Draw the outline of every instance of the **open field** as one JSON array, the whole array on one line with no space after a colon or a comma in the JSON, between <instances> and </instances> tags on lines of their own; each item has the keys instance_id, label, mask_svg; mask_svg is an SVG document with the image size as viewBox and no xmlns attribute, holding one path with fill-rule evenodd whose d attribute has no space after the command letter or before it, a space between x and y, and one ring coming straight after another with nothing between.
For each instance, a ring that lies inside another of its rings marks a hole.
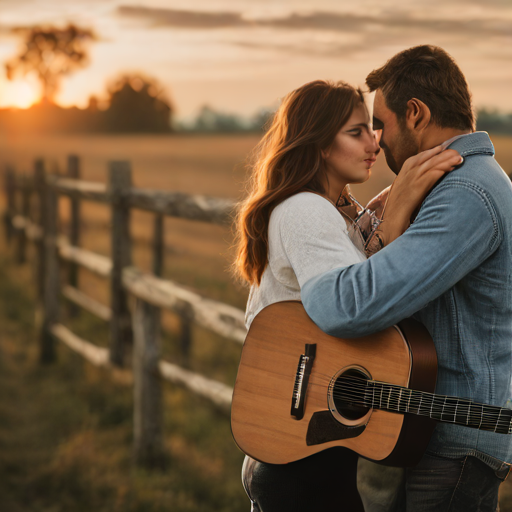
<instances>
[{"instance_id":1,"label":"open field","mask_svg":"<svg viewBox=\"0 0 512 512\"><path fill-rule=\"evenodd\" d=\"M0 325L5 325L0 353L1 375L0 412L5 411L10 422L0 429L0 460L7 453L7 463L0 468L0 475L13 490L13 504L28 484L30 493L24 502L8 510L56 512L67 510L172 511L207 511L240 512L249 508L239 482L241 455L230 438L229 421L204 402L169 385L164 386L166 407L165 432L170 464L169 474L153 475L136 472L130 466L131 432L131 387L119 383L106 373L92 368L61 346L58 350L60 359L54 369L38 369L33 327L33 294L29 264L19 268L12 264L12 254L1 241L0 246ZM0 170L7 164L14 165L18 172L31 172L34 158L47 158L49 171L64 171L66 155L73 153L82 157L82 179L106 182L108 160L124 159L132 161L134 184L140 187L180 191L240 199L243 195L250 155L259 138L254 135L233 136L170 136L8 137L0 140ZM164 276L199 290L204 295L244 309L248 289L235 283L229 272L233 238L230 229L181 220L165 219L166 253ZM233 386L241 346L195 327L190 368ZM109 212L106 206L83 203L83 246L102 254L110 255L108 236ZM134 263L142 269L149 270L152 214L135 211L132 220ZM77 319L67 321L76 333L101 346L107 343L107 330L103 322L84 313ZM353 188L354 193L363 203L391 182L393 176L381 156L369 182ZM177 318L166 312L164 319L163 357L172 361L180 361ZM79 287L98 300L108 302L108 288L105 282L82 270ZM507 173L512 173L512 138L493 137L497 151L497 158ZM26 425L19 429L19 437L10 448L10 428L19 424ZM65 232L68 204L62 198L60 206ZM501 511L512 512L512 502L506 495ZM84 502L83 508L74 505L75 496Z\"/></svg>"},{"instance_id":2,"label":"open field","mask_svg":"<svg viewBox=\"0 0 512 512\"><path fill-rule=\"evenodd\" d=\"M7 164L13 164L19 172L31 172L34 158L43 157L48 161L48 170L64 172L67 154L78 154L82 161L82 176L85 180L106 182L108 160L123 159L132 161L134 184L139 187L179 191L239 199L244 196L247 171L252 152L259 139L257 135L241 135L186 136L182 135L168 136L137 135L125 136L48 136L32 137L8 136L0 139L0 170ZM181 220L167 219L165 224L167 253L165 275L201 290L211 296L243 308L247 291L234 285L227 271L232 259L232 234L229 229ZM109 222L109 212L105 206L83 203L84 229L82 246L108 256L110 250L105 232ZM143 269L150 269L149 252L145 248L151 237L152 215L144 212L134 212L132 226L135 239L134 262ZM372 172L372 177L367 183L353 187L354 194L363 204L392 181L393 176L381 154ZM494 137L498 160L507 173L512 174L512 137ZM83 282L87 292L101 299L101 288L92 277ZM67 203L64 198L61 202L62 218L67 217Z\"/></svg>"}]
</instances>

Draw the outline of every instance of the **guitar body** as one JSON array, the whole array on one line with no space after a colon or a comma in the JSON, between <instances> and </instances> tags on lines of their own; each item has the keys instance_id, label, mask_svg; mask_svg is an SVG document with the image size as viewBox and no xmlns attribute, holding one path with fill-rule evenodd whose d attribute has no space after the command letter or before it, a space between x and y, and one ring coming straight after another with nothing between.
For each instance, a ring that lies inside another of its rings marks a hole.
<instances>
[{"instance_id":1,"label":"guitar body","mask_svg":"<svg viewBox=\"0 0 512 512\"><path fill-rule=\"evenodd\" d=\"M408 466L417 464L429 441L435 422L427 418L373 409L354 410L339 408L334 384L338 376L353 375L432 393L435 388L437 361L434 345L426 329L420 323L409 320L371 336L352 339L341 339L325 334L311 321L300 302L290 301L272 304L260 312L252 323L244 345L233 396L231 422L233 436L240 449L253 458L267 463L284 464L301 459L323 450L337 446L347 447L364 457L387 465Z\"/></svg>"}]
</instances>

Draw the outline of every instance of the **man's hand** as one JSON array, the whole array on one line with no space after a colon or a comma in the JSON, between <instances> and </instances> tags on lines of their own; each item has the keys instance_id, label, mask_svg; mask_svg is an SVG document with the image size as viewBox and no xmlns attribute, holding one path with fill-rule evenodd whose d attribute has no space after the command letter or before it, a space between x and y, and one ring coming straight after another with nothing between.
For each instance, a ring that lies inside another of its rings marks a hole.
<instances>
[{"instance_id":1,"label":"man's hand","mask_svg":"<svg viewBox=\"0 0 512 512\"><path fill-rule=\"evenodd\" d=\"M421 204L432 187L447 173L451 171L462 163L463 159L457 151L451 149L443 150L440 145L434 148L420 153L406 160L400 172L392 185L389 201L395 201L400 204L400 207L408 209L412 214Z\"/></svg>"}]
</instances>

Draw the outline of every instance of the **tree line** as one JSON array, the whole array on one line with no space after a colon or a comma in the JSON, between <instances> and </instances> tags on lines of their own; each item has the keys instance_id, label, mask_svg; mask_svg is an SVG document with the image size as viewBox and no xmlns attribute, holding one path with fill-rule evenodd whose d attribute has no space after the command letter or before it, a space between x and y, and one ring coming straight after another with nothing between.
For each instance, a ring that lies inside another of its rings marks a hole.
<instances>
[{"instance_id":1,"label":"tree line","mask_svg":"<svg viewBox=\"0 0 512 512\"><path fill-rule=\"evenodd\" d=\"M41 100L28 110L0 109L0 130L22 131L135 132L165 133L175 131L203 133L218 132L226 133L247 132L262 132L273 115L272 109L261 109L250 118L218 111L207 105L203 106L195 118L187 121L174 121L175 110L165 90L156 79L140 74L124 74L111 81L107 88L106 99L102 100L92 96L86 109L58 107L54 101L64 77L89 64L89 45L98 39L94 31L70 24L66 27L42 26L16 28L12 30L23 39L19 52L5 63L6 77L10 79L35 73L41 87ZM498 134L512 134L512 113L502 113L484 108L477 111L477 129Z\"/></svg>"}]
</instances>

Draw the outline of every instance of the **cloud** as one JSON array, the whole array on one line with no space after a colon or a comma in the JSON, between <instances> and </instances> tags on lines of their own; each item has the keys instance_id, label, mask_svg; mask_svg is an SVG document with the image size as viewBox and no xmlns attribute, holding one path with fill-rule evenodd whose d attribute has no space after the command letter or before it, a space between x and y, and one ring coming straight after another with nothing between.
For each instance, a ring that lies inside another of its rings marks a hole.
<instances>
[{"instance_id":1,"label":"cloud","mask_svg":"<svg viewBox=\"0 0 512 512\"><path fill-rule=\"evenodd\" d=\"M230 43L243 48L258 50L266 50L274 52L277 51L287 54L294 55L320 57L337 57L342 56L346 57L368 48L372 44L368 41L360 42L349 42L345 43L333 42L329 42L321 43L313 41L300 42L300 41L285 43L245 41L233 41Z\"/></svg>"},{"instance_id":2,"label":"cloud","mask_svg":"<svg viewBox=\"0 0 512 512\"><path fill-rule=\"evenodd\" d=\"M198 29L211 29L243 26L249 23L241 17L243 16L239 13L231 12L205 12L143 7L139 6L118 6L117 13L122 16L136 18L149 22L154 26L166 26L179 28Z\"/></svg>"},{"instance_id":3,"label":"cloud","mask_svg":"<svg viewBox=\"0 0 512 512\"><path fill-rule=\"evenodd\" d=\"M390 29L409 31L444 32L454 34L461 34L474 37L494 35L511 35L509 20L497 19L474 19L470 20L433 18L429 19L419 18L406 14L393 12L380 16L372 16L323 11L308 13L292 13L284 17L249 19L239 12L218 12L196 11L121 5L116 11L120 16L136 18L142 21L148 22L153 26L165 26L177 28L200 29L213 29L233 27L270 27L294 30L315 30L351 33L355 32Z\"/></svg>"}]
</instances>

